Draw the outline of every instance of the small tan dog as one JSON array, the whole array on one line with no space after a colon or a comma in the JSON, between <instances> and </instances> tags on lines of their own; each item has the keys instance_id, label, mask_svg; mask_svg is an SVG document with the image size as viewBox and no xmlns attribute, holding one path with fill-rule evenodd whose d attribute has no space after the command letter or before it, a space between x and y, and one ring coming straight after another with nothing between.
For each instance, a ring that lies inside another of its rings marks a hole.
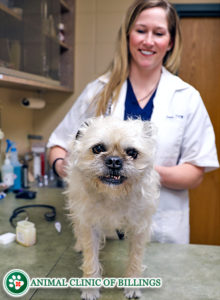
<instances>
[{"instance_id":1,"label":"small tan dog","mask_svg":"<svg viewBox=\"0 0 220 300\"><path fill-rule=\"evenodd\" d=\"M152 216L156 209L159 193L159 177L154 168L153 160L154 156L154 143L152 127L152 123L139 120L122 121L111 117L99 117L89 120L84 124L71 144L69 157L67 163L67 183L68 207L74 228L74 233L77 240L75 250L83 252L83 277L101 277L101 267L99 261L99 251L105 232L118 229L123 231L130 240L129 260L125 277L140 277L142 272L142 260L146 243L149 239L151 220ZM86 300L94 300L99 298L99 289L83 289L81 297ZM125 296L130 299L140 297L141 293L137 288L125 290Z\"/></svg>"}]
</instances>

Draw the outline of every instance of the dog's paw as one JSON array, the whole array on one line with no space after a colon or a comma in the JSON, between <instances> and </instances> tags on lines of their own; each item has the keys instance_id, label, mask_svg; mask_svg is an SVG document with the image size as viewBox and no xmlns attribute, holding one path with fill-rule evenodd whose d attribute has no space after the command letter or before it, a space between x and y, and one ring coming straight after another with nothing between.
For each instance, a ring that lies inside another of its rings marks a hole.
<instances>
[{"instance_id":1,"label":"dog's paw","mask_svg":"<svg viewBox=\"0 0 220 300\"><path fill-rule=\"evenodd\" d=\"M135 288L131 289L133 288L125 288L124 290L124 294L126 298L131 299L139 299L141 296L141 291L139 289Z\"/></svg>"},{"instance_id":2,"label":"dog's paw","mask_svg":"<svg viewBox=\"0 0 220 300\"><path fill-rule=\"evenodd\" d=\"M95 300L99 298L100 296L100 294L99 289L93 288L89 289L84 289L82 290L81 299L84 300Z\"/></svg>"}]
</instances>

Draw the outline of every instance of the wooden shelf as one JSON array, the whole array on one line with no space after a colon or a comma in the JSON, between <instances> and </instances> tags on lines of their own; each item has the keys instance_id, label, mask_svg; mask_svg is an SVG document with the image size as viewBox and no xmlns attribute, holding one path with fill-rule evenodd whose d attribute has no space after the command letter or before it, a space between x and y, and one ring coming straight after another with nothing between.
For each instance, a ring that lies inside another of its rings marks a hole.
<instances>
[{"instance_id":1,"label":"wooden shelf","mask_svg":"<svg viewBox=\"0 0 220 300\"><path fill-rule=\"evenodd\" d=\"M66 43L59 41L60 46L61 48L61 52L69 50L70 48Z\"/></svg>"},{"instance_id":2,"label":"wooden shelf","mask_svg":"<svg viewBox=\"0 0 220 300\"><path fill-rule=\"evenodd\" d=\"M72 89L62 86L58 84L53 84L51 79L51 81L46 78L42 77L42 81L33 79L17 77L9 75L1 74L0 75L0 87L7 87L5 88L11 87L9 88L29 89L34 90L32 89L41 90L59 91L62 92L72 92ZM28 72L27 74L27 78L29 76Z\"/></svg>"},{"instance_id":3,"label":"wooden shelf","mask_svg":"<svg viewBox=\"0 0 220 300\"><path fill-rule=\"evenodd\" d=\"M4 5L5 4L0 3L0 12L3 12L19 21L22 21L22 17L17 14L11 9Z\"/></svg>"},{"instance_id":4,"label":"wooden shelf","mask_svg":"<svg viewBox=\"0 0 220 300\"><path fill-rule=\"evenodd\" d=\"M59 41L59 39L53 36L48 35L50 34L45 34L46 37L52 41L57 44L59 44L61 51L61 52L65 51L70 50L71 47L67 44L65 42Z\"/></svg>"},{"instance_id":5,"label":"wooden shelf","mask_svg":"<svg viewBox=\"0 0 220 300\"><path fill-rule=\"evenodd\" d=\"M66 2L65 0L60 0L61 9L61 13L65 13L70 11L70 7L69 6Z\"/></svg>"}]
</instances>

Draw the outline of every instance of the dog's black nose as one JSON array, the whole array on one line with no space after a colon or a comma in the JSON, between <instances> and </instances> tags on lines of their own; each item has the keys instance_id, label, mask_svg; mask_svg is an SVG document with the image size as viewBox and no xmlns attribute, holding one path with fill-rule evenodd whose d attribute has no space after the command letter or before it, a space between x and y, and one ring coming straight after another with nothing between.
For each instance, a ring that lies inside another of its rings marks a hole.
<instances>
[{"instance_id":1,"label":"dog's black nose","mask_svg":"<svg viewBox=\"0 0 220 300\"><path fill-rule=\"evenodd\" d=\"M106 158L105 161L106 166L111 169L115 169L120 170L122 168L123 164L123 163L122 159L118 156L110 156Z\"/></svg>"}]
</instances>

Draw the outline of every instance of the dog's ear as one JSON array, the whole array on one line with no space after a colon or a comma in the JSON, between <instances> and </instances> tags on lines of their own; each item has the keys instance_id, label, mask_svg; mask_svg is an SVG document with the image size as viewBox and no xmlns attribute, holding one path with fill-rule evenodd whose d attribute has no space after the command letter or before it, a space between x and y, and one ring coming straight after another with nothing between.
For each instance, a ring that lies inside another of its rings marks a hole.
<instances>
[{"instance_id":1,"label":"dog's ear","mask_svg":"<svg viewBox=\"0 0 220 300\"><path fill-rule=\"evenodd\" d=\"M80 127L76 134L75 138L76 140L81 139L79 138L83 136L83 131L85 128L90 126L89 121L85 121Z\"/></svg>"}]
</instances>

